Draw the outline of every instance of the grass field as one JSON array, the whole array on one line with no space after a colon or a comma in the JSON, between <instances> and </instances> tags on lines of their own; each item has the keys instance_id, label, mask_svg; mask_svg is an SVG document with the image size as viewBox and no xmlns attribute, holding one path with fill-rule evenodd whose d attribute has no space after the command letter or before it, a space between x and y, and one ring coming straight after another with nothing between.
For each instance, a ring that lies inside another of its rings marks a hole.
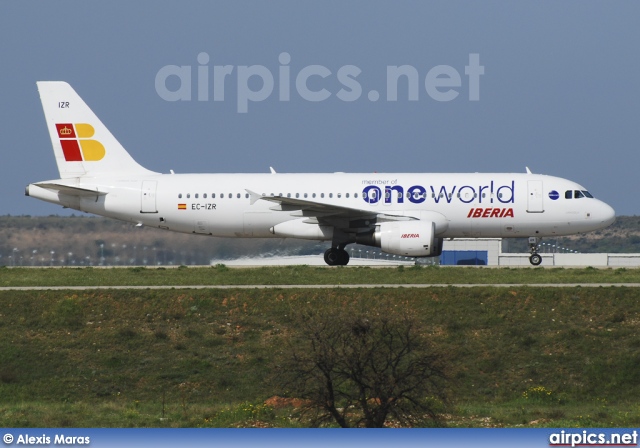
<instances>
[{"instance_id":1,"label":"grass field","mask_svg":"<svg viewBox=\"0 0 640 448\"><path fill-rule=\"evenodd\" d=\"M423 331L449 359L450 399L443 411L449 427L510 426L609 426L628 427L640 425L640 289L620 287L596 288L500 288L480 287L432 289L360 289L184 290L4 291L0 293L0 427L162 427L305 426L305 420L298 420L295 407L268 406L270 396L287 396L268 380L278 371L271 361L293 329L289 316L292 309L328 302L340 308L344 303L384 297L401 307L409 307L420 320ZM403 269L405 270L281 268L281 276L270 283L285 283L284 271L305 278L304 273L328 282L327 272L346 276L347 270L389 280L394 273L409 283L438 276L438 283L457 271L457 282L477 282L476 272L487 276L502 272L514 282L532 281L533 274L553 275L557 278L615 276L631 281L634 271L521 269ZM59 270L2 269L3 281L18 282L20 273L33 275L23 284L49 284L48 272L69 273L93 282L121 275L133 282L137 275L160 282L157 274L171 275L169 283L193 274L198 284L207 278L230 282L258 273L266 284L272 269L238 270L220 268L169 270Z\"/></svg>"},{"instance_id":2,"label":"grass field","mask_svg":"<svg viewBox=\"0 0 640 448\"><path fill-rule=\"evenodd\" d=\"M108 269L102 268L0 268L0 286L98 286L213 285L309 285L313 284L328 285L351 284L489 284L592 283L640 283L640 269L553 268L493 268L420 266L387 268L353 267L321 267L299 266L269 267L234 269L219 265L211 267L146 268L140 267Z\"/></svg>"}]
</instances>

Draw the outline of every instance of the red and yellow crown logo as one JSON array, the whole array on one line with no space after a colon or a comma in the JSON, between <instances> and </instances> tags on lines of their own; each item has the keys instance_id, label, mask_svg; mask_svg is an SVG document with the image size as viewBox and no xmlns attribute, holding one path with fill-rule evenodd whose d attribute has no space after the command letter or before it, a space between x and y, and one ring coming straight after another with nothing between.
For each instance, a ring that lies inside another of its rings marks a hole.
<instances>
[{"instance_id":1,"label":"red and yellow crown logo","mask_svg":"<svg viewBox=\"0 0 640 448\"><path fill-rule=\"evenodd\" d=\"M60 136L64 136L66 138L72 134L73 134L73 130L65 125L63 128L59 129L59 132Z\"/></svg>"},{"instance_id":2,"label":"red and yellow crown logo","mask_svg":"<svg viewBox=\"0 0 640 448\"><path fill-rule=\"evenodd\" d=\"M82 123L71 124L71 123L56 124L56 127L66 162L79 161L98 161L105 157L106 152L104 147L99 141L91 139L95 132L94 128L90 124Z\"/></svg>"}]
</instances>

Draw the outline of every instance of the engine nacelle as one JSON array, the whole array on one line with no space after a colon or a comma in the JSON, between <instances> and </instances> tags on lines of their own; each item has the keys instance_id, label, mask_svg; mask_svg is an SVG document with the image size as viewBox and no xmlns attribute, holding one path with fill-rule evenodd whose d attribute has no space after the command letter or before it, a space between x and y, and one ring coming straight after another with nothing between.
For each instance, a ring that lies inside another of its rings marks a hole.
<instances>
[{"instance_id":1,"label":"engine nacelle","mask_svg":"<svg viewBox=\"0 0 640 448\"><path fill-rule=\"evenodd\" d=\"M302 218L300 219L286 221L270 228L270 232L276 236L290 238L296 238L325 241L328 240L332 240L333 234L333 227L329 226L307 223L307 218Z\"/></svg>"},{"instance_id":2,"label":"engine nacelle","mask_svg":"<svg viewBox=\"0 0 640 448\"><path fill-rule=\"evenodd\" d=\"M398 222L385 222L378 225L374 235L374 239L377 246L381 248L383 252L402 256L423 257L439 256L442 252L443 239L439 238L435 238L435 223L427 221L400 221Z\"/></svg>"}]
</instances>

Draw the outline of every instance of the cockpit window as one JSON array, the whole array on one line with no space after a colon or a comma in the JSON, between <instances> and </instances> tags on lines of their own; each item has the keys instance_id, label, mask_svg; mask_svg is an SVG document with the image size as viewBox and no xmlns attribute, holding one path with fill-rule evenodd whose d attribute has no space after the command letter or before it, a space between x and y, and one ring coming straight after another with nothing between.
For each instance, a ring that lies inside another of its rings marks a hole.
<instances>
[{"instance_id":1,"label":"cockpit window","mask_svg":"<svg viewBox=\"0 0 640 448\"><path fill-rule=\"evenodd\" d=\"M576 198L574 199L583 198L593 198L592 194L585 190L567 190L565 193L565 199L571 199Z\"/></svg>"}]
</instances>

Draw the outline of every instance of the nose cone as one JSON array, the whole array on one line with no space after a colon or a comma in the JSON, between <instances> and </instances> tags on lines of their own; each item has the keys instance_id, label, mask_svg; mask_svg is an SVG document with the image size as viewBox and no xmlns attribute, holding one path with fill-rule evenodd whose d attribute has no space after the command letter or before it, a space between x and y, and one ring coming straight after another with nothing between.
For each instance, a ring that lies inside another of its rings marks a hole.
<instances>
[{"instance_id":1,"label":"nose cone","mask_svg":"<svg viewBox=\"0 0 640 448\"><path fill-rule=\"evenodd\" d=\"M597 214L597 218L602 224L601 228L605 228L612 224L615 220L615 211L612 207L605 203L601 202L598 209Z\"/></svg>"}]
</instances>

